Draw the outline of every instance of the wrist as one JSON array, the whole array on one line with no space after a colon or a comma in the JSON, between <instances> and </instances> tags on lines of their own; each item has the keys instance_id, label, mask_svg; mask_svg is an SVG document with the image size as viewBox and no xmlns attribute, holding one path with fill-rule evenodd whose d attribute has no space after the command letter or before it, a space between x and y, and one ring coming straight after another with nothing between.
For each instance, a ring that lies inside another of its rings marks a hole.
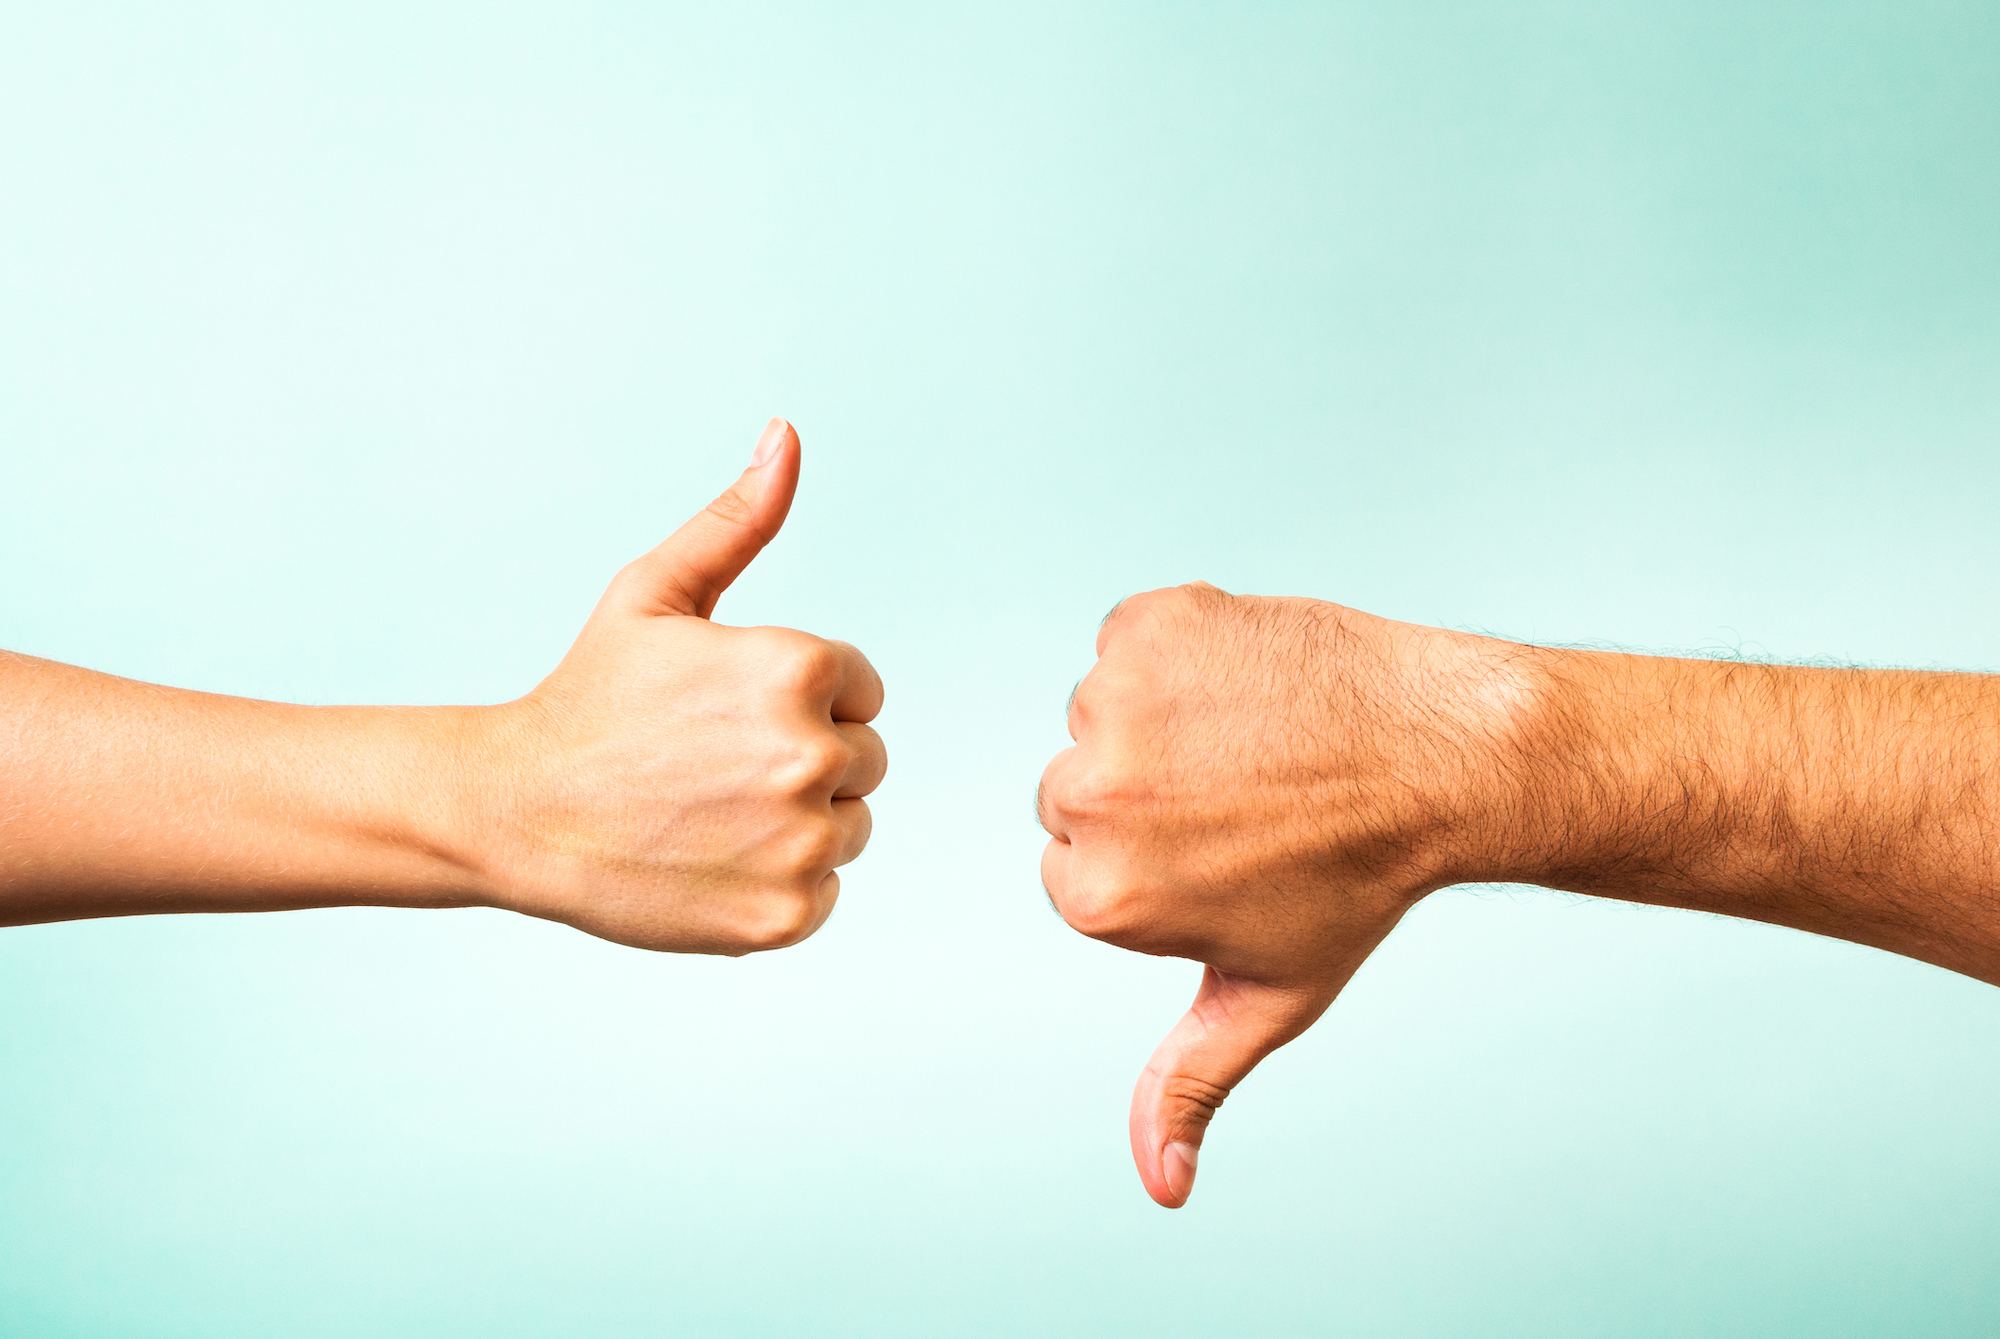
<instances>
[{"instance_id":1,"label":"wrist","mask_svg":"<svg viewBox=\"0 0 2000 1339\"><path fill-rule=\"evenodd\" d=\"M1789 799L1777 757L1784 714L1770 711L1783 669L1620 653L1535 649L1536 705L1523 737L1524 775L1506 845L1505 880L1671 905L1695 905L1693 887L1723 864L1751 867L1769 862Z\"/></svg>"},{"instance_id":2,"label":"wrist","mask_svg":"<svg viewBox=\"0 0 2000 1339\"><path fill-rule=\"evenodd\" d=\"M549 705L534 693L511 702L487 706L439 709L432 733L431 753L439 776L445 777L436 811L440 819L434 849L459 872L472 903L559 921L580 837L573 824L562 822L558 810L570 769L552 760Z\"/></svg>"},{"instance_id":3,"label":"wrist","mask_svg":"<svg viewBox=\"0 0 2000 1339\"><path fill-rule=\"evenodd\" d=\"M505 784L504 707L384 708L383 729L398 738L399 746L384 751L397 759L391 805L394 844L407 854L402 867L411 871L398 900L413 906L508 906L505 883L508 863L498 842Z\"/></svg>"},{"instance_id":4,"label":"wrist","mask_svg":"<svg viewBox=\"0 0 2000 1339\"><path fill-rule=\"evenodd\" d=\"M1474 882L1536 882L1557 857L1558 815L1572 811L1575 769L1561 760L1578 750L1576 708L1585 697L1559 663L1560 653L1495 638L1404 624L1392 624L1393 658L1401 664L1398 713L1404 716L1402 764L1396 771L1425 821L1401 844L1416 855L1408 880L1411 903L1439 887Z\"/></svg>"}]
</instances>

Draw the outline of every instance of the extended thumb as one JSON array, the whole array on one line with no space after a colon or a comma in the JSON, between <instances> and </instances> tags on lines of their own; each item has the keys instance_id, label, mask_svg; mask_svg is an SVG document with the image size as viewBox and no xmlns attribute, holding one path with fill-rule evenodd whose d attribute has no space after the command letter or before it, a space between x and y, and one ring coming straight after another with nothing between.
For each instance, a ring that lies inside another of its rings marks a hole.
<instances>
[{"instance_id":1,"label":"extended thumb","mask_svg":"<svg viewBox=\"0 0 2000 1339\"><path fill-rule=\"evenodd\" d=\"M800 445L795 432L784 419L772 418L760 438L750 466L729 489L627 570L641 600L650 612L709 617L722 593L777 534L790 508L799 475Z\"/></svg>"},{"instance_id":2,"label":"extended thumb","mask_svg":"<svg viewBox=\"0 0 2000 1339\"><path fill-rule=\"evenodd\" d=\"M1332 995L1263 985L1207 968L1193 1006L1155 1051L1135 1087L1130 1118L1130 1137L1135 1164L1150 1196L1163 1207L1178 1208L1188 1200L1194 1180L1198 1153L1209 1122L1228 1094L1263 1058L1304 1031L1327 1007Z\"/></svg>"}]
</instances>

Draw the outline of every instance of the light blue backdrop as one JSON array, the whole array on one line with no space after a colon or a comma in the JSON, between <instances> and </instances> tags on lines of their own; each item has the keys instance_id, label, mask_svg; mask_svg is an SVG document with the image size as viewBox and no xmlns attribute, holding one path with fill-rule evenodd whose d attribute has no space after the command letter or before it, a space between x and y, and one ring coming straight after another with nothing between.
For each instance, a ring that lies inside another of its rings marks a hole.
<instances>
[{"instance_id":1,"label":"light blue backdrop","mask_svg":"<svg viewBox=\"0 0 2000 1339\"><path fill-rule=\"evenodd\" d=\"M1125 592L1197 578L1521 637L1952 666L2000 666L1993 522L2000 461L2000 16L1985 4L768 7L370 5L97 8L14 4L0 11L0 645L171 684L307 701L491 701L520 693L553 665L609 575L733 478L768 413L799 424L807 470L790 528L721 607L728 621L790 623L858 642L886 674L892 771L836 917L801 949L740 962L654 957L504 914L354 911L111 922L0 931L0 1333L29 1336L1994 1334L2000 1313L2000 992L1934 969L1784 931L1518 891L1446 892L1409 919L1320 1026L1253 1076L1215 1127L1190 1209L1152 1207L1127 1162L1124 1109L1136 1068L1193 993L1193 966L1126 955L1071 934L1040 894L1030 798L1101 613Z\"/></svg>"}]
</instances>

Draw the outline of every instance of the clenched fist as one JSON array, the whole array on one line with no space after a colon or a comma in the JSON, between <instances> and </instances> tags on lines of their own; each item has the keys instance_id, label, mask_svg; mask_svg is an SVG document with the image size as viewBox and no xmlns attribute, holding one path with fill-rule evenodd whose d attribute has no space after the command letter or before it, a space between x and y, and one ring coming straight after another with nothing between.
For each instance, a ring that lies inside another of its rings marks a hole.
<instances>
[{"instance_id":1,"label":"clenched fist","mask_svg":"<svg viewBox=\"0 0 2000 1339\"><path fill-rule=\"evenodd\" d=\"M1051 835L1042 874L1056 908L1080 932L1132 950L1201 960L1206 971L1192 1008L1153 1054L1136 1087L1130 1122L1133 1155L1150 1194L1169 1208L1187 1201L1205 1128L1229 1091L1266 1055L1309 1027L1407 910L1430 891L1466 880L1516 882L1764 921L1877 946L2000 985L2000 785L2000 676L1740 664L1544 648L1398 623L1316 600L1237 597L1200 584L1128 599L1107 620L1069 716L1075 742L1046 769L1038 808Z\"/></svg>"},{"instance_id":2,"label":"clenched fist","mask_svg":"<svg viewBox=\"0 0 2000 1339\"><path fill-rule=\"evenodd\" d=\"M491 707L300 706L164 688L0 651L0 795L30 798L0 807L0 925L115 915L366 905L421 907L497 906L566 923L618 942L657 950L735 954L789 945L812 933L831 911L840 884L834 870L858 856L870 834L866 797L883 779L887 755L870 722L882 706L881 679L854 647L785 628L731 628L709 621L719 596L781 528L797 484L801 447L788 424L772 420L739 481L657 548L619 573L558 669L522 699Z\"/></svg>"},{"instance_id":3,"label":"clenched fist","mask_svg":"<svg viewBox=\"0 0 2000 1339\"><path fill-rule=\"evenodd\" d=\"M1068 721L1074 744L1049 764L1037 808L1052 838L1043 857L1043 881L1059 913L1079 932L1124 948L1206 964L1193 1007L1156 1050L1137 1084L1130 1119L1133 1155L1148 1192L1168 1208L1187 1201L1205 1128L1226 1095L1261 1059L1315 1022L1368 954L1420 897L1447 884L1488 875L1473 853L1492 847L1474 835L1504 828L1512 785L1507 765L1522 696L1510 644L1389 621L1309 599L1238 597L1202 583L1129 598L1107 618L1098 638L1098 663L1075 690Z\"/></svg>"},{"instance_id":4,"label":"clenched fist","mask_svg":"<svg viewBox=\"0 0 2000 1339\"><path fill-rule=\"evenodd\" d=\"M645 949L732 954L786 946L809 936L831 912L840 885L835 869L859 856L870 835L869 795L887 769L883 742L869 724L883 705L883 683L853 646L781 627L734 628L708 621L719 596L782 526L799 471L799 444L788 425L773 419L740 481L660 546L619 573L561 666L528 696L498 709L485 725L492 825L482 846L498 903Z\"/></svg>"}]
</instances>

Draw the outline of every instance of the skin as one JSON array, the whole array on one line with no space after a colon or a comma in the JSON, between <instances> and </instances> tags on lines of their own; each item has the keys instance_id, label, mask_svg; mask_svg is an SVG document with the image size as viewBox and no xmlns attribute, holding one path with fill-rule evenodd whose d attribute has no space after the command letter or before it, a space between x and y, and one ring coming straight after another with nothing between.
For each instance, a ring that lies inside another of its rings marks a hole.
<instances>
[{"instance_id":1,"label":"skin","mask_svg":"<svg viewBox=\"0 0 2000 1339\"><path fill-rule=\"evenodd\" d=\"M0 652L0 925L143 913L245 911L345 905L498 907L565 923L620 943L661 951L739 954L793 944L814 932L834 908L839 868L860 855L871 830L866 801L886 772L884 744L869 724L882 706L882 681L854 647L785 628L733 628L709 620L720 595L782 526L797 484L801 447L789 424L773 419L739 481L656 549L621 570L556 671L522 699L492 707L302 707L164 688Z\"/></svg>"},{"instance_id":2,"label":"skin","mask_svg":"<svg viewBox=\"0 0 2000 1339\"><path fill-rule=\"evenodd\" d=\"M1195 1004L1155 1051L1135 1087L1130 1126L1134 1160L1150 1196L1168 1208L1187 1202L1205 1129L1222 1101L1262 1058L1309 1028L1412 905L1440 887L1472 881L1516 882L1771 922L1879 947L2000 985L2000 676L1748 665L1540 648L1390 621L1315 599L1241 597L1198 584L1136 596L1115 609L1098 636L1098 662L1072 697L1069 748L1047 767L1037 805L1051 838L1042 866L1051 901L1074 929L1123 948L1204 963Z\"/></svg>"}]
</instances>

